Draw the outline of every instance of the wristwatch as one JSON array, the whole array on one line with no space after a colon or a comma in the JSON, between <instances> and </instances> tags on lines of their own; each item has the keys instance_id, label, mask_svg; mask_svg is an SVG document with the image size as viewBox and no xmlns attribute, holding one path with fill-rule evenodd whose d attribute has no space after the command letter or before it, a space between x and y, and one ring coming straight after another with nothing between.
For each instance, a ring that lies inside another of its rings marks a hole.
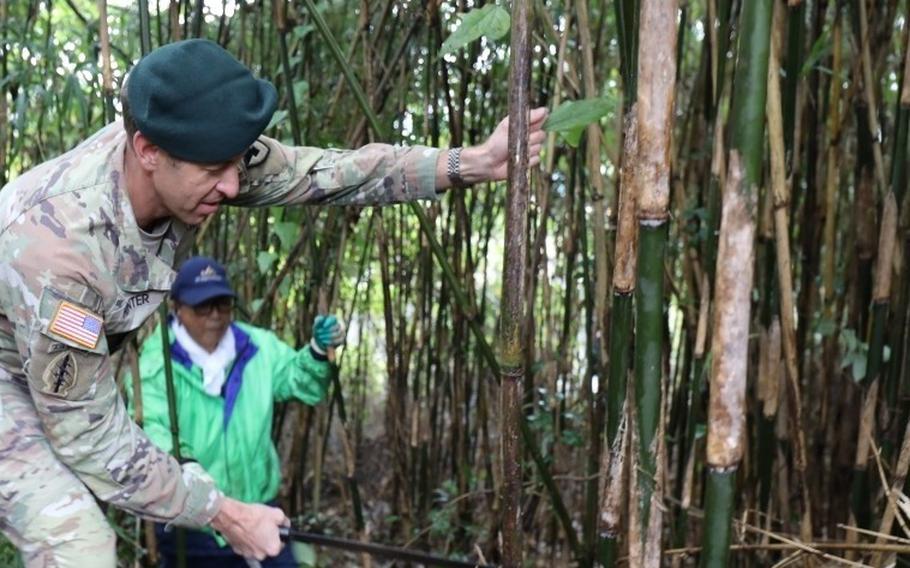
<instances>
[{"instance_id":1,"label":"wristwatch","mask_svg":"<svg viewBox=\"0 0 910 568\"><path fill-rule=\"evenodd\" d=\"M461 147L448 149L447 172L448 177L453 187L463 187L467 185L461 175L461 155L463 148Z\"/></svg>"}]
</instances>

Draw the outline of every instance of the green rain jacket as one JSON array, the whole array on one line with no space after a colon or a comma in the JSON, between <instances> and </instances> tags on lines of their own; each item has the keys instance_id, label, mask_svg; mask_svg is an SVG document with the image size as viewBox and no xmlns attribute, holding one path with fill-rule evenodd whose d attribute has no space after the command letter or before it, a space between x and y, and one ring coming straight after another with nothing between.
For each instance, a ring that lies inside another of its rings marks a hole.
<instances>
[{"instance_id":1,"label":"green rain jacket","mask_svg":"<svg viewBox=\"0 0 910 568\"><path fill-rule=\"evenodd\" d=\"M234 333L237 355L219 396L211 396L204 391L201 369L193 364L184 348L171 336L171 355L177 406L181 457L197 460L213 477L218 488L231 498L250 503L264 503L276 498L280 483L280 460L271 436L274 402L296 399L313 406L325 397L330 375L329 363L316 358L308 346L296 352L272 332L234 321L227 332ZM143 429L151 440L164 451L171 452L172 448L160 324L142 346L140 359ZM135 412L131 381L126 379L131 415Z\"/></svg>"}]
</instances>

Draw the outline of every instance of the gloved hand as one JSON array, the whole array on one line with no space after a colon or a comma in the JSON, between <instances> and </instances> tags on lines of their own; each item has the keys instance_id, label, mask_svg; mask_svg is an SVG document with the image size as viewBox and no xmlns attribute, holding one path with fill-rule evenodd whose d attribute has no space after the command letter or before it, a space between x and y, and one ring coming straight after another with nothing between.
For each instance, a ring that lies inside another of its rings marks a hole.
<instances>
[{"instance_id":1,"label":"gloved hand","mask_svg":"<svg viewBox=\"0 0 910 568\"><path fill-rule=\"evenodd\" d=\"M310 343L311 348L319 355L326 356L328 349L336 347L342 344L345 334L344 326L338 320L334 315L320 315L315 318L313 326L313 336Z\"/></svg>"}]
</instances>

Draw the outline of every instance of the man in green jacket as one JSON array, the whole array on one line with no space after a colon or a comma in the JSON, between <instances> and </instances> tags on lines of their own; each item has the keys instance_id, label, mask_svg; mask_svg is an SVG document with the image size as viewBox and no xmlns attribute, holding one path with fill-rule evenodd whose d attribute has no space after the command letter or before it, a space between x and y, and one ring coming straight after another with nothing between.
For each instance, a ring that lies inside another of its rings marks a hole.
<instances>
[{"instance_id":1,"label":"man in green jacket","mask_svg":"<svg viewBox=\"0 0 910 568\"><path fill-rule=\"evenodd\" d=\"M296 399L313 406L326 396L330 371L325 352L341 343L344 331L334 316L317 316L310 344L297 352L269 331L232 320L235 294L229 284L224 267L209 257L192 257L181 266L171 289L173 316L168 323L181 457L196 460L213 478L217 487L228 497L247 503L273 503L280 486L280 462L271 434L274 402ZM144 343L140 358L143 428L151 440L164 451L173 452L160 325ZM246 566L246 560L218 542L209 532L188 531L187 556L194 568L210 566ZM176 566L173 533L159 530L163 566ZM296 566L288 546L278 556L265 560L263 567ZM130 411L135 403L131 392Z\"/></svg>"}]
</instances>

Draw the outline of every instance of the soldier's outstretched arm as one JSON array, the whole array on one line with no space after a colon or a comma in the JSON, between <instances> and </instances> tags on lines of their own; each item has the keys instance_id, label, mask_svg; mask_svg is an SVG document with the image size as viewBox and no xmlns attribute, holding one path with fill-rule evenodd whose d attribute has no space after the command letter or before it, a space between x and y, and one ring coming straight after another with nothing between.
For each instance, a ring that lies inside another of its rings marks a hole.
<instances>
[{"instance_id":1,"label":"soldier's outstretched arm","mask_svg":"<svg viewBox=\"0 0 910 568\"><path fill-rule=\"evenodd\" d=\"M449 175L449 152L424 146L396 146L385 144L369 144L357 150L344 150L286 146L263 135L253 144L242 162L240 195L228 203L243 206L257 206L299 204L382 205L425 199L436 199L439 193L452 185ZM506 179L508 164L508 118L504 118L484 143L463 149L460 154L460 173L465 185ZM545 135L541 127L547 115L546 108L537 108L530 113L528 148L531 167L539 162L539 154Z\"/></svg>"},{"instance_id":2,"label":"soldier's outstretched arm","mask_svg":"<svg viewBox=\"0 0 910 568\"><path fill-rule=\"evenodd\" d=\"M6 232L0 257L0 275L6 283L0 290L0 307L14 325L17 350L23 362L21 376L26 382L48 441L62 463L69 467L98 498L145 518L192 527L207 526L219 509L224 498L206 472L196 463L178 464L174 458L155 447L129 417L115 381L104 333L105 291L97 288L98 275L110 270L91 243L74 243L58 236L66 232L44 210L25 215L16 230Z\"/></svg>"}]
</instances>

